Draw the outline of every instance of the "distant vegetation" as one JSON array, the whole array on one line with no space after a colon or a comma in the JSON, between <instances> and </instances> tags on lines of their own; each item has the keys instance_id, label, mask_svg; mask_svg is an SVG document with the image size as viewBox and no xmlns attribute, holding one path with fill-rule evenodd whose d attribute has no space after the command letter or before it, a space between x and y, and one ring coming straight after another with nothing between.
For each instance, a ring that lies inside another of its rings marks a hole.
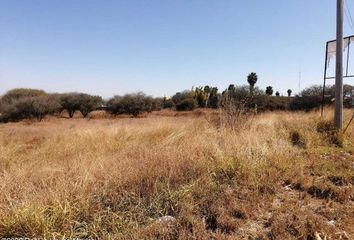
<instances>
[{"instance_id":1,"label":"distant vegetation","mask_svg":"<svg viewBox=\"0 0 354 240\"><path fill-rule=\"evenodd\" d=\"M92 96L88 94L82 93L67 93L65 94L58 94L57 93L56 98L58 102L61 106L61 111L66 110L71 118L72 118L75 112L78 111L85 117L92 111L96 110L102 106L103 102L102 98L99 96Z\"/></svg>"},{"instance_id":2,"label":"distant vegetation","mask_svg":"<svg viewBox=\"0 0 354 240\"><path fill-rule=\"evenodd\" d=\"M50 94L38 89L24 89L22 88L10 90L0 98L0 122L18 121L24 119L36 119L40 121L47 115L59 115L65 111L71 119L77 111L85 118L93 111L98 110L105 110L113 115L126 114L136 117L142 113L156 111L163 109L173 109L177 111L189 111L199 108L208 108L212 109L223 108L242 108L241 112L260 111L287 110L303 110L308 111L321 106L322 96L322 86L315 85L305 89L298 95L293 97L291 88L287 90L287 97L280 96L279 90L275 92L275 96L272 95L274 91L272 86L268 86L263 90L255 86L258 80L257 73L250 73L247 77L247 81L249 85L237 86L230 84L229 87L220 93L217 87L206 86L193 88L189 90L178 92L170 98L166 97L162 98L156 98L147 95L142 92L127 94L123 96L115 96L109 100L105 101L99 96L90 95L85 93L60 93ZM334 86L328 86L325 92L325 105L331 104L334 97ZM350 94L354 87L350 85L344 85L345 106L350 106Z\"/></svg>"},{"instance_id":3,"label":"distant vegetation","mask_svg":"<svg viewBox=\"0 0 354 240\"><path fill-rule=\"evenodd\" d=\"M123 96L116 96L111 99L107 102L107 111L115 115L122 114L129 114L135 117L144 112L150 112L154 110L160 110L162 107L162 101L159 99L155 99L150 96L148 96L141 92L133 94L127 94Z\"/></svg>"}]
</instances>

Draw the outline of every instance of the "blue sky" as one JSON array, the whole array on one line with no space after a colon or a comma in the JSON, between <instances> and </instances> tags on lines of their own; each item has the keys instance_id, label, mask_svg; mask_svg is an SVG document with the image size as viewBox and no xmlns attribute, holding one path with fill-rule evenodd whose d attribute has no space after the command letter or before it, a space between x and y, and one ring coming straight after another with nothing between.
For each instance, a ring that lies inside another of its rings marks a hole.
<instances>
[{"instance_id":1,"label":"blue sky","mask_svg":"<svg viewBox=\"0 0 354 240\"><path fill-rule=\"evenodd\" d=\"M221 91L231 83L238 85L246 84L247 74L253 71L259 75L258 86L262 88L270 85L285 95L288 88L298 91L299 70L302 74L301 88L314 84L322 84L325 41L335 38L335 0L200 0L0 0L0 95L11 88L20 87L40 88L50 92L80 91L107 97L141 90L155 96L171 95L178 91L204 85L217 86ZM349 8L354 18L354 0L347 0ZM345 34L353 34L346 20Z\"/></svg>"}]
</instances>

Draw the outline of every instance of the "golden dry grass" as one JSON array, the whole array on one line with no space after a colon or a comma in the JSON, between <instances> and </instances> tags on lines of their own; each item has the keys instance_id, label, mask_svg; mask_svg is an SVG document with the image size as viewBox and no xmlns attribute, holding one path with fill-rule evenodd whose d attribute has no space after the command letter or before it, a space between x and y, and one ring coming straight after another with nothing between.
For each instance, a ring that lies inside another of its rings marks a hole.
<instances>
[{"instance_id":1,"label":"golden dry grass","mask_svg":"<svg viewBox=\"0 0 354 240\"><path fill-rule=\"evenodd\" d=\"M318 112L306 113L279 113L258 114L246 123L237 125L233 131L223 125L215 114L199 114L168 117L153 114L146 118L134 119L59 119L53 118L39 123L23 122L0 125L0 237L43 237L49 239L67 237L86 237L111 239L315 239L315 235L331 237L335 239L354 237L354 207L353 203L354 163L354 128L352 123L345 136L343 149L336 147L327 136L317 130L320 120ZM169 215L176 219L170 221L156 221L160 217ZM347 119L352 112L346 111ZM331 114L327 109L327 119Z\"/></svg>"}]
</instances>

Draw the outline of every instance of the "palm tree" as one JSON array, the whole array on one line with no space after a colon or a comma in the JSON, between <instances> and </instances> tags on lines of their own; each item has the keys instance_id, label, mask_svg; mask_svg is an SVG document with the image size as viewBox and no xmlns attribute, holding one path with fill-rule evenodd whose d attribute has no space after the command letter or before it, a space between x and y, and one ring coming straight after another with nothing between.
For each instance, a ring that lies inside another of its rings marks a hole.
<instances>
[{"instance_id":1,"label":"palm tree","mask_svg":"<svg viewBox=\"0 0 354 240\"><path fill-rule=\"evenodd\" d=\"M236 89L234 84L230 84L228 88L229 93L230 92L234 92L235 90Z\"/></svg>"},{"instance_id":2,"label":"palm tree","mask_svg":"<svg viewBox=\"0 0 354 240\"><path fill-rule=\"evenodd\" d=\"M273 94L273 90L272 86L267 86L266 89L266 94L270 96Z\"/></svg>"},{"instance_id":3,"label":"palm tree","mask_svg":"<svg viewBox=\"0 0 354 240\"><path fill-rule=\"evenodd\" d=\"M290 89L287 90L288 96L289 97L290 97L292 92L292 90Z\"/></svg>"},{"instance_id":4,"label":"palm tree","mask_svg":"<svg viewBox=\"0 0 354 240\"><path fill-rule=\"evenodd\" d=\"M247 80L250 86L250 92L253 93L254 87L254 86L256 83L258 79L258 77L256 73L253 72L249 74L247 78Z\"/></svg>"}]
</instances>

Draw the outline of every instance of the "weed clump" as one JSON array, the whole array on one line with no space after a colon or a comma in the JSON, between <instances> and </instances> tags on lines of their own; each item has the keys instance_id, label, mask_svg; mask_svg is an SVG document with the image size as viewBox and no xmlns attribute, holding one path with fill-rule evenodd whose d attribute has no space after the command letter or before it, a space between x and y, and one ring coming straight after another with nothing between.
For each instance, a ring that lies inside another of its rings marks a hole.
<instances>
[{"instance_id":1,"label":"weed clump","mask_svg":"<svg viewBox=\"0 0 354 240\"><path fill-rule=\"evenodd\" d=\"M290 132L290 137L291 143L295 146L297 146L301 148L306 148L307 146L307 142L302 133L299 132L301 131L295 130L294 130Z\"/></svg>"},{"instance_id":2,"label":"weed clump","mask_svg":"<svg viewBox=\"0 0 354 240\"><path fill-rule=\"evenodd\" d=\"M320 232L325 236L329 236L332 230L333 232L333 227L327 224L320 218L314 215L307 211L302 210L299 206L288 204L291 206L282 207L276 211L269 221L270 230L269 237L271 239L310 239L316 239L316 235Z\"/></svg>"},{"instance_id":3,"label":"weed clump","mask_svg":"<svg viewBox=\"0 0 354 240\"><path fill-rule=\"evenodd\" d=\"M344 177L340 176L329 176L328 179L336 186L344 186L348 185L348 183L346 179Z\"/></svg>"},{"instance_id":4,"label":"weed clump","mask_svg":"<svg viewBox=\"0 0 354 240\"><path fill-rule=\"evenodd\" d=\"M344 135L342 131L335 128L334 124L332 121L324 120L326 121L322 121L318 122L317 127L317 132L321 133L322 135L329 144L332 144L338 147L343 147L344 143Z\"/></svg>"},{"instance_id":5,"label":"weed clump","mask_svg":"<svg viewBox=\"0 0 354 240\"><path fill-rule=\"evenodd\" d=\"M329 199L334 198L336 197L336 193L334 192L332 188L328 188L322 189L320 187L314 186L310 186L307 192L312 196L316 198L323 199Z\"/></svg>"}]
</instances>

